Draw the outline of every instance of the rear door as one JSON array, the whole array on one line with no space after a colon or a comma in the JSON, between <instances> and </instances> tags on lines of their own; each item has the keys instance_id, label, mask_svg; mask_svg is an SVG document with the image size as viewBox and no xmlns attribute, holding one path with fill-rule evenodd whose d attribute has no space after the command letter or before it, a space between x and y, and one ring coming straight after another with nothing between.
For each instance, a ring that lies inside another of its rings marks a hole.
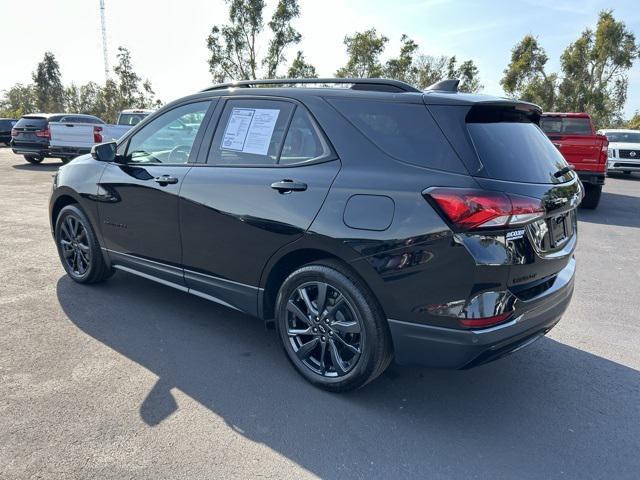
<instances>
[{"instance_id":1,"label":"rear door","mask_svg":"<svg viewBox=\"0 0 640 480\"><path fill-rule=\"evenodd\" d=\"M166 111L136 132L118 147L118 163L111 163L105 169L99 183L99 214L104 242L113 263L120 268L135 270L170 283L175 286L184 286L181 264L181 245L178 208L178 195L200 142L211 100L183 104ZM171 143L167 141L167 130L171 130ZM177 126L182 126L188 124L178 135Z\"/></svg>"},{"instance_id":2,"label":"rear door","mask_svg":"<svg viewBox=\"0 0 640 480\"><path fill-rule=\"evenodd\" d=\"M186 284L194 292L252 314L256 314L258 285L262 270L268 259L281 247L296 240L308 229L321 206L340 167L340 163L307 109L299 103L283 99L245 98L225 98L218 107L218 120L207 136L212 139L206 150L203 144L201 163L193 167L184 180L180 196L181 233Z\"/></svg>"}]
</instances>

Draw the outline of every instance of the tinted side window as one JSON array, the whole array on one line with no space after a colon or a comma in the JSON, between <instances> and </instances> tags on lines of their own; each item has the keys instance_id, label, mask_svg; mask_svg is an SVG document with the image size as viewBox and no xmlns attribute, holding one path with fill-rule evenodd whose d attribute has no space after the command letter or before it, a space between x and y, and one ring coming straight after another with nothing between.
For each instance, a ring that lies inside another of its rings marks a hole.
<instances>
[{"instance_id":1,"label":"tinted side window","mask_svg":"<svg viewBox=\"0 0 640 480\"><path fill-rule=\"evenodd\" d=\"M254 165L262 166L275 164L281 149L285 132L294 107L292 103L280 101L247 99L235 99L227 101L218 124L206 163L218 165L237 165L241 166Z\"/></svg>"},{"instance_id":2,"label":"tinted side window","mask_svg":"<svg viewBox=\"0 0 640 480\"><path fill-rule=\"evenodd\" d=\"M127 148L126 159L128 163L184 163L188 161L193 143L209 106L209 100L185 105L169 110L156 118L131 137Z\"/></svg>"},{"instance_id":3,"label":"tinted side window","mask_svg":"<svg viewBox=\"0 0 640 480\"><path fill-rule=\"evenodd\" d=\"M327 156L330 152L329 148L306 111L302 107L297 107L296 109L286 136L278 164L288 165L300 163Z\"/></svg>"},{"instance_id":4,"label":"tinted side window","mask_svg":"<svg viewBox=\"0 0 640 480\"><path fill-rule=\"evenodd\" d=\"M366 100L340 99L335 98L327 100L371 141L387 154L402 161L424 167L459 173L467 173L466 169L451 147L424 105Z\"/></svg>"}]
</instances>

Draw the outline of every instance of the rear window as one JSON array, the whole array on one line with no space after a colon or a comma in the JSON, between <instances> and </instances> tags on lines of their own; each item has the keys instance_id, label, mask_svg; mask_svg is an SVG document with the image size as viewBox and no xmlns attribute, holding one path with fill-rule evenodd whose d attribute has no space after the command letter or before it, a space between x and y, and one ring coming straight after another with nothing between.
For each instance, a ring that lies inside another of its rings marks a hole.
<instances>
[{"instance_id":1,"label":"rear window","mask_svg":"<svg viewBox=\"0 0 640 480\"><path fill-rule=\"evenodd\" d=\"M461 161L454 152L439 128L424 105L366 100L342 99L326 99L373 143L381 150L390 156L402 161L423 167L459 173L468 173Z\"/></svg>"},{"instance_id":2,"label":"rear window","mask_svg":"<svg viewBox=\"0 0 640 480\"><path fill-rule=\"evenodd\" d=\"M44 128L47 124L47 119L42 117L23 117L16 123L15 128Z\"/></svg>"},{"instance_id":3,"label":"rear window","mask_svg":"<svg viewBox=\"0 0 640 480\"><path fill-rule=\"evenodd\" d=\"M587 118L550 117L543 117L540 122L540 126L545 133L550 134L567 134L588 135L592 135L591 121Z\"/></svg>"},{"instance_id":4,"label":"rear window","mask_svg":"<svg viewBox=\"0 0 640 480\"><path fill-rule=\"evenodd\" d=\"M118 123L120 125L127 125L132 126L136 125L143 119L148 115L146 114L138 113L136 114L122 114L119 116Z\"/></svg>"},{"instance_id":5,"label":"rear window","mask_svg":"<svg viewBox=\"0 0 640 480\"><path fill-rule=\"evenodd\" d=\"M16 121L8 120L0 120L0 129L4 130L8 130L12 128L15 122Z\"/></svg>"},{"instance_id":6,"label":"rear window","mask_svg":"<svg viewBox=\"0 0 640 480\"><path fill-rule=\"evenodd\" d=\"M509 181L536 183L556 183L560 181L553 174L568 165L561 154L533 120L525 114L511 109L485 108L472 108L466 118L468 130L487 177Z\"/></svg>"}]
</instances>

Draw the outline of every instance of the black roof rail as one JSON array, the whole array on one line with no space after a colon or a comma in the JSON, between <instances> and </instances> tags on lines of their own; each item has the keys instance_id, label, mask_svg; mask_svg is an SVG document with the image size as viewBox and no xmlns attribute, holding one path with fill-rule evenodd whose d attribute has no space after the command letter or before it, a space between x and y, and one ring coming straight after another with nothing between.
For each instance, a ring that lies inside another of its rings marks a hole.
<instances>
[{"instance_id":1,"label":"black roof rail","mask_svg":"<svg viewBox=\"0 0 640 480\"><path fill-rule=\"evenodd\" d=\"M287 85L292 86L300 84L351 84L351 89L360 90L367 90L393 92L413 92L422 93L420 90L404 82L396 80L377 78L298 78L288 79L283 79L245 80L218 84L203 90L203 92L231 88L252 88L260 86L279 85Z\"/></svg>"},{"instance_id":2,"label":"black roof rail","mask_svg":"<svg viewBox=\"0 0 640 480\"><path fill-rule=\"evenodd\" d=\"M435 83L426 88L427 91L436 91L456 93L458 92L458 88L460 81L459 79L446 79Z\"/></svg>"}]
</instances>

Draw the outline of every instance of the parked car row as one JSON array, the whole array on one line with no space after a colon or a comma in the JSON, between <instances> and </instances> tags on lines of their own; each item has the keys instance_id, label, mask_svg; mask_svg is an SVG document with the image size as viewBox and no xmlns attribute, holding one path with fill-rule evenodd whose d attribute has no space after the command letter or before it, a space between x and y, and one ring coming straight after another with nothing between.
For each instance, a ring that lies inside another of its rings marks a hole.
<instances>
[{"instance_id":1,"label":"parked car row","mask_svg":"<svg viewBox=\"0 0 640 480\"><path fill-rule=\"evenodd\" d=\"M53 114L41 113L25 115L12 125L8 141L14 153L23 155L28 162L35 164L40 163L45 158L60 158L65 162L81 154L88 153L93 145L107 141L118 139L131 128L152 112L148 110L125 110L119 114L118 125L110 125L96 116L83 114Z\"/></svg>"}]
</instances>

